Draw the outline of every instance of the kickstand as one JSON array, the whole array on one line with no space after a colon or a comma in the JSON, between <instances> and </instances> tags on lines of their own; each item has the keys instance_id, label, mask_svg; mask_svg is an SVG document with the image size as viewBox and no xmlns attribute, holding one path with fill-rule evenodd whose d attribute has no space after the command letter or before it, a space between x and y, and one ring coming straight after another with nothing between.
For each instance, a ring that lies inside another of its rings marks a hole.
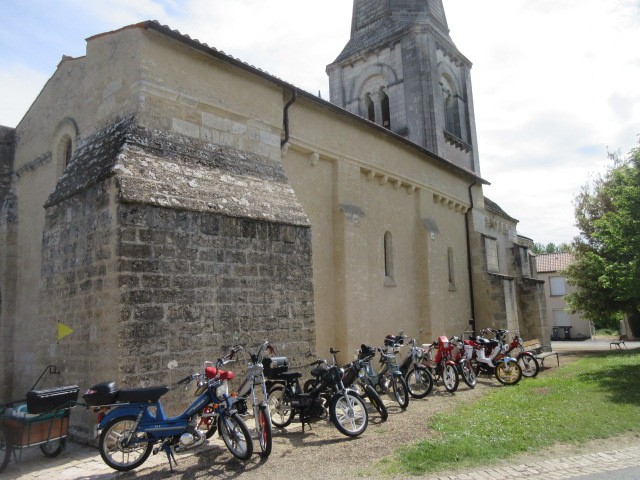
<instances>
[{"instance_id":1,"label":"kickstand","mask_svg":"<svg viewBox=\"0 0 640 480\"><path fill-rule=\"evenodd\" d=\"M172 473L174 472L173 467L174 464L177 468L177 461L176 461L174 453L171 447L168 443L166 443L163 448L167 456L170 468L170 470Z\"/></svg>"}]
</instances>

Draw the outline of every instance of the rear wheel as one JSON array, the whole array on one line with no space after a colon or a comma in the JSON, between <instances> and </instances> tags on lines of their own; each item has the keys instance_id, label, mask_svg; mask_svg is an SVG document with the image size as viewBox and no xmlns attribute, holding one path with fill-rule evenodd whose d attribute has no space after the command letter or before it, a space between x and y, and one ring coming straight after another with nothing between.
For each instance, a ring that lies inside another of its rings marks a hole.
<instances>
[{"instance_id":1,"label":"rear wheel","mask_svg":"<svg viewBox=\"0 0 640 480\"><path fill-rule=\"evenodd\" d=\"M444 364L444 370L442 376L443 383L447 391L451 393L455 392L457 390L459 383L459 377L456 369L454 365L448 364Z\"/></svg>"},{"instance_id":2,"label":"rear wheel","mask_svg":"<svg viewBox=\"0 0 640 480\"><path fill-rule=\"evenodd\" d=\"M512 361L504 362L504 361L499 363L496 367L495 372L496 377L501 384L508 385L513 385L518 383L522 377L522 371L520 367L516 361Z\"/></svg>"},{"instance_id":3,"label":"rear wheel","mask_svg":"<svg viewBox=\"0 0 640 480\"><path fill-rule=\"evenodd\" d=\"M330 417L333 423L338 430L345 435L352 437L358 436L366 430L368 423L368 413L363 399L351 392L337 394L331 399L330 406Z\"/></svg>"},{"instance_id":4,"label":"rear wheel","mask_svg":"<svg viewBox=\"0 0 640 480\"><path fill-rule=\"evenodd\" d=\"M522 371L522 375L528 378L532 378L536 377L539 371L539 364L536 358L532 356L528 355L521 355L518 359L518 363Z\"/></svg>"},{"instance_id":5,"label":"rear wheel","mask_svg":"<svg viewBox=\"0 0 640 480\"><path fill-rule=\"evenodd\" d=\"M11 456L11 447L9 441L8 433L4 426L0 424L0 472L4 471L8 464Z\"/></svg>"},{"instance_id":6,"label":"rear wheel","mask_svg":"<svg viewBox=\"0 0 640 480\"><path fill-rule=\"evenodd\" d=\"M226 446L235 457L241 460L248 460L251 456L253 452L253 446L250 432L244 421L236 412L231 415L226 414L219 417L219 424L220 433Z\"/></svg>"},{"instance_id":7,"label":"rear wheel","mask_svg":"<svg viewBox=\"0 0 640 480\"><path fill-rule=\"evenodd\" d=\"M401 374L393 374L391 377L392 390L393 398L399 405L402 409L406 409L409 403L410 396L409 393L409 389L405 380Z\"/></svg>"},{"instance_id":8,"label":"rear wheel","mask_svg":"<svg viewBox=\"0 0 640 480\"><path fill-rule=\"evenodd\" d=\"M152 443L148 442L146 433L132 431L137 421L135 416L125 416L113 419L106 426L100 435L99 448L101 456L106 464L113 469L121 471L128 471L136 468L144 463L149 456L152 450Z\"/></svg>"},{"instance_id":9,"label":"rear wheel","mask_svg":"<svg viewBox=\"0 0 640 480\"><path fill-rule=\"evenodd\" d=\"M382 400L374 388L367 384L364 388L364 392L367 397L371 403L376 409L380 415L383 421L386 421L388 417L388 412Z\"/></svg>"},{"instance_id":10,"label":"rear wheel","mask_svg":"<svg viewBox=\"0 0 640 480\"><path fill-rule=\"evenodd\" d=\"M40 448L43 454L48 457L51 458L58 456L66 447L66 438L62 438L60 439L52 440L44 444L40 445Z\"/></svg>"},{"instance_id":11,"label":"rear wheel","mask_svg":"<svg viewBox=\"0 0 640 480\"><path fill-rule=\"evenodd\" d=\"M294 417L294 411L291 405L291 401L283 385L275 385L269 390L268 397L268 404L271 415L271 423L278 428L283 428L289 425L292 421Z\"/></svg>"},{"instance_id":12,"label":"rear wheel","mask_svg":"<svg viewBox=\"0 0 640 480\"><path fill-rule=\"evenodd\" d=\"M477 377L476 373L469 360L464 360L458 364L459 366L461 376L466 385L471 388L475 388L477 381Z\"/></svg>"},{"instance_id":13,"label":"rear wheel","mask_svg":"<svg viewBox=\"0 0 640 480\"><path fill-rule=\"evenodd\" d=\"M272 448L272 428L269 410L265 404L259 407L257 422L257 431L261 452L261 456L266 458L270 455Z\"/></svg>"},{"instance_id":14,"label":"rear wheel","mask_svg":"<svg viewBox=\"0 0 640 480\"><path fill-rule=\"evenodd\" d=\"M406 376L406 381L409 393L413 397L419 399L425 398L426 396L430 394L433 388L433 377L427 368L421 366L417 366L409 370Z\"/></svg>"}]
</instances>

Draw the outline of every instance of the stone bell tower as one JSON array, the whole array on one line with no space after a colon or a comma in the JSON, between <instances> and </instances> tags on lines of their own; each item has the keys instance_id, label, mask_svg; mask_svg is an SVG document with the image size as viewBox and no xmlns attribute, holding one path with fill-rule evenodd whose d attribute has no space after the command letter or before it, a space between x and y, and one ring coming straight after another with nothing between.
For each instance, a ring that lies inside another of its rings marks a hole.
<instances>
[{"instance_id":1,"label":"stone bell tower","mask_svg":"<svg viewBox=\"0 0 640 480\"><path fill-rule=\"evenodd\" d=\"M327 67L330 83L331 102L401 135L459 166L480 174L470 76L471 62L459 52L450 37L442 0L354 0L351 34L350 40L335 61Z\"/></svg>"}]
</instances>

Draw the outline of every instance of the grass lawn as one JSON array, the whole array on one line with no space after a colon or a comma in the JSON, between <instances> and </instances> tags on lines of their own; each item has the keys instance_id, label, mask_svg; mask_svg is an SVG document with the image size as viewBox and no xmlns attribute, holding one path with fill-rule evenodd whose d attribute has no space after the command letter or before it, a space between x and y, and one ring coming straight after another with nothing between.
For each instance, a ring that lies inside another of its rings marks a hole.
<instances>
[{"instance_id":1,"label":"grass lawn","mask_svg":"<svg viewBox=\"0 0 640 480\"><path fill-rule=\"evenodd\" d=\"M557 369L543 371L534 379L525 379L515 386L502 388L472 403L462 405L452 413L435 416L425 433L425 440L398 450L391 456L380 461L378 467L387 474L421 474L445 470L453 465L457 468L462 468L489 464L496 460L560 443L575 443L617 436L626 432L640 432L640 351L613 351L584 358Z\"/></svg>"}]
</instances>

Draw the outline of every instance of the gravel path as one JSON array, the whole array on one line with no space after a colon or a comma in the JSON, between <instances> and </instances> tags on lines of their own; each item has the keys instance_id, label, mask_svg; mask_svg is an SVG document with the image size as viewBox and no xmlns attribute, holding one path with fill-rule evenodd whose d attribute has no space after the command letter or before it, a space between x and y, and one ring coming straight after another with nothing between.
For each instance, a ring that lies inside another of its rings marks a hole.
<instances>
[{"instance_id":1,"label":"gravel path","mask_svg":"<svg viewBox=\"0 0 640 480\"><path fill-rule=\"evenodd\" d=\"M188 457L178 457L179 466L172 477L165 462L156 467L122 475L123 479L132 478L149 480L169 478L188 479L225 478L254 479L279 479L305 478L312 479L375 478L372 468L379 459L391 454L401 445L408 444L429 436L427 425L433 415L449 411L462 402L469 402L501 386L495 379L481 376L475 389L469 389L462 381L457 392L453 394L448 393L441 384L435 386L434 391L427 398L420 400L412 399L404 412L388 398L384 399L390 414L388 420L383 422L375 410L370 410L369 425L365 433L357 438L351 439L341 434L327 421L316 422L302 434L299 424L295 423L283 430L274 429L273 450L269 458L263 461L256 454L247 463L234 460L220 440L211 441L207 448ZM575 360L575 355L565 354L560 356L561 364Z\"/></svg>"}]
</instances>

